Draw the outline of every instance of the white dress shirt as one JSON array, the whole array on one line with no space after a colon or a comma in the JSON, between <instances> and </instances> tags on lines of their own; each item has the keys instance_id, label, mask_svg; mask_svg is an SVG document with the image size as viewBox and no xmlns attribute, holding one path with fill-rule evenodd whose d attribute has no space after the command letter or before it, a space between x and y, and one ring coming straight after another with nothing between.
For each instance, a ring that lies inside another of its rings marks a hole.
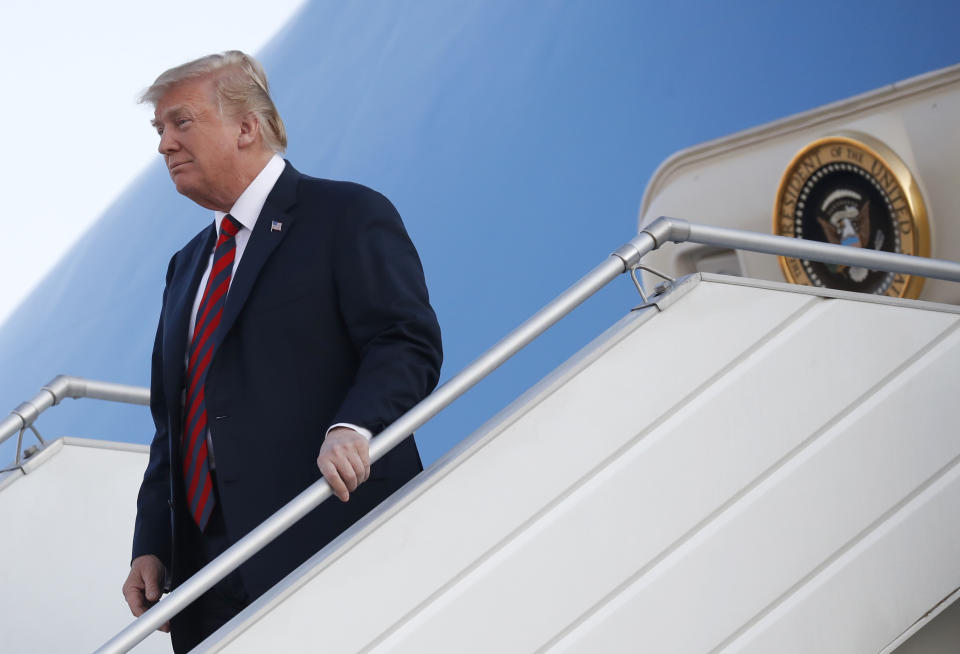
<instances>
[{"instance_id":1,"label":"white dress shirt","mask_svg":"<svg viewBox=\"0 0 960 654\"><path fill-rule=\"evenodd\" d=\"M238 198L229 213L243 226L235 236L235 255L231 273L230 286L247 244L268 196L285 168L285 163L278 154L274 154L263 169ZM213 263L214 253L211 252L195 296L188 327L187 344L191 343L198 311ZM362 434L369 440L372 436L371 432L365 428L347 423L338 423L331 426L328 430L338 427L348 427ZM208 463L211 470L215 468L212 442L209 430L206 430L206 437L208 452ZM224 212L214 211L215 232L219 235L221 224L226 215Z\"/></svg>"}]
</instances>

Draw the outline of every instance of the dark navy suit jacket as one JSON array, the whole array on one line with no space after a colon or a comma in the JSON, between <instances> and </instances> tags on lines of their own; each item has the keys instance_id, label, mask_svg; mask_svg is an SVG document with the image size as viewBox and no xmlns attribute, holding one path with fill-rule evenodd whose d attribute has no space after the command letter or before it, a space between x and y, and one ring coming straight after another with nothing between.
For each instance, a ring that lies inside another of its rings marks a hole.
<instances>
[{"instance_id":1,"label":"dark navy suit jacket","mask_svg":"<svg viewBox=\"0 0 960 654\"><path fill-rule=\"evenodd\" d=\"M265 204L233 278L220 325L214 335L215 351L205 383L206 408L216 464L216 482L229 539L236 541L321 476L315 461L328 426L343 421L379 432L426 395L437 383L442 356L439 326L428 299L420 260L394 207L385 197L361 185L310 178L297 172L288 162ZM155 554L169 567L175 587L193 573L181 551L187 514L179 452L189 313L216 237L212 224L192 239L170 262L152 361L151 407L156 429L138 501L132 556ZM331 498L238 569L249 594L258 596L423 469L412 435L372 466L371 477L344 503Z\"/></svg>"}]
</instances>

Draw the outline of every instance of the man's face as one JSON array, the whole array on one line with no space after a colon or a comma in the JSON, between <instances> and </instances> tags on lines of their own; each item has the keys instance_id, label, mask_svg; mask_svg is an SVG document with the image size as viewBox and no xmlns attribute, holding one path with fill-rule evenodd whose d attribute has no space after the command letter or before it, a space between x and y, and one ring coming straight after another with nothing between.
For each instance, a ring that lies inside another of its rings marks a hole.
<instances>
[{"instance_id":1,"label":"man's face","mask_svg":"<svg viewBox=\"0 0 960 654\"><path fill-rule=\"evenodd\" d=\"M156 104L153 123L160 136L159 151L164 157L170 176L179 192L205 208L228 212L237 196L236 189L238 174L238 140L240 132L240 121L222 115L217 105L213 79L200 78L179 83L167 91Z\"/></svg>"}]
</instances>

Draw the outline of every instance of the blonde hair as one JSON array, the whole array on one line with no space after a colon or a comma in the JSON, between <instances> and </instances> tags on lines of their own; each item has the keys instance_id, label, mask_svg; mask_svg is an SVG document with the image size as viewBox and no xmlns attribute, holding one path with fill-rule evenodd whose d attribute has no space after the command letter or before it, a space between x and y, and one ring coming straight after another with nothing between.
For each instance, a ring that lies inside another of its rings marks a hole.
<instances>
[{"instance_id":1,"label":"blonde hair","mask_svg":"<svg viewBox=\"0 0 960 654\"><path fill-rule=\"evenodd\" d=\"M228 110L234 115L252 112L258 117L260 133L266 146L275 152L282 153L286 149L287 141L284 124L270 96L266 73L258 60L240 51L233 50L205 56L165 71L143 93L139 101L155 105L170 88L184 81L215 74L216 95L221 114Z\"/></svg>"}]
</instances>

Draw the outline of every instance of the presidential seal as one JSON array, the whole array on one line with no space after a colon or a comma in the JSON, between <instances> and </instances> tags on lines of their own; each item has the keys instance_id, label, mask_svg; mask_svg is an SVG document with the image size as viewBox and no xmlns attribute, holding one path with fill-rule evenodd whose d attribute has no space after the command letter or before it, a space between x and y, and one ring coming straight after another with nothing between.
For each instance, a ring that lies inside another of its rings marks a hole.
<instances>
[{"instance_id":1,"label":"presidential seal","mask_svg":"<svg viewBox=\"0 0 960 654\"><path fill-rule=\"evenodd\" d=\"M815 141L799 152L789 164L780 182L774 207L773 224L775 234L855 247L929 257L930 241L925 205L915 181L904 163L882 143L860 133L828 137ZM780 256L779 261L786 279L793 283L900 297L917 298L923 285L923 277L869 270L861 267L829 264Z\"/></svg>"}]
</instances>

